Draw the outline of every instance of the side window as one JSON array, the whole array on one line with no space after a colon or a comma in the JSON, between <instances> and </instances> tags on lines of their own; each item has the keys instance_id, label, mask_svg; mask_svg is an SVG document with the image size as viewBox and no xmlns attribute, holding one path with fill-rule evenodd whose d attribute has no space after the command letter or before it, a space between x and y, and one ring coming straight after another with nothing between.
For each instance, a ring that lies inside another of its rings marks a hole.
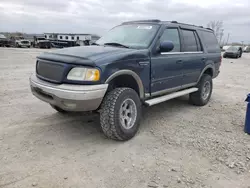
<instances>
[{"instance_id":1,"label":"side window","mask_svg":"<svg viewBox=\"0 0 250 188\"><path fill-rule=\"evenodd\" d=\"M180 42L179 33L177 28L169 28L165 30L160 39L161 43L163 41L169 41L173 42L174 46L174 49L170 52L180 52Z\"/></svg>"},{"instance_id":2,"label":"side window","mask_svg":"<svg viewBox=\"0 0 250 188\"><path fill-rule=\"evenodd\" d=\"M205 31L201 31L203 38L204 44L206 47L208 53L213 53L220 52L220 47L216 38L213 32Z\"/></svg>"},{"instance_id":3,"label":"side window","mask_svg":"<svg viewBox=\"0 0 250 188\"><path fill-rule=\"evenodd\" d=\"M194 31L188 30L182 30L184 43L184 52L194 52L198 51L198 45L197 45Z\"/></svg>"}]
</instances>

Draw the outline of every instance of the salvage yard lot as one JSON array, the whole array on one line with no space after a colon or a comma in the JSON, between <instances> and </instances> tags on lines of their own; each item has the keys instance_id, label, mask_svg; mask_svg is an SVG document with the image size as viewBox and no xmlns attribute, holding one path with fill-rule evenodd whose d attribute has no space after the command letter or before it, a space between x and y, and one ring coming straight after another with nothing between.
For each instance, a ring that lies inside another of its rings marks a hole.
<instances>
[{"instance_id":1,"label":"salvage yard lot","mask_svg":"<svg viewBox=\"0 0 250 188\"><path fill-rule=\"evenodd\" d=\"M180 188L185 187L210 187L247 188L250 184L250 136L243 132L246 105L244 101L250 89L250 54L245 54L239 59L223 59L220 76L214 80L214 89L210 103L203 107L196 107L187 103L187 96L144 109L143 118L139 132L132 140L125 142L118 142L107 139L103 136L99 127L99 120L97 115L87 115L81 113L62 115L53 110L49 105L35 98L30 91L28 78L35 71L35 57L46 50L32 49L22 49L0 48L0 182L0 187L9 188L23 187L64 188L90 188L95 187L112 188L127 187L125 188L162 187Z\"/></svg>"}]
</instances>

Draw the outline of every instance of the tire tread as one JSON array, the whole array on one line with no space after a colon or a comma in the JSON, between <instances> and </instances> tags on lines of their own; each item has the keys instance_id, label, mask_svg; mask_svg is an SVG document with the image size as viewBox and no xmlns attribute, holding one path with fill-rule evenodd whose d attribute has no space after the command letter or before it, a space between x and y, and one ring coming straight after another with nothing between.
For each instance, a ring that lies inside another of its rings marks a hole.
<instances>
[{"instance_id":1,"label":"tire tread","mask_svg":"<svg viewBox=\"0 0 250 188\"><path fill-rule=\"evenodd\" d=\"M103 102L101 106L100 115L100 121L102 129L104 133L107 137L112 139L121 141L130 139L126 136L121 134L119 130L118 132L117 126L115 124L115 106L118 99L120 95L124 92L132 90L133 91L132 89L123 87L125 88L117 88L109 92L105 97Z\"/></svg>"}]
</instances>

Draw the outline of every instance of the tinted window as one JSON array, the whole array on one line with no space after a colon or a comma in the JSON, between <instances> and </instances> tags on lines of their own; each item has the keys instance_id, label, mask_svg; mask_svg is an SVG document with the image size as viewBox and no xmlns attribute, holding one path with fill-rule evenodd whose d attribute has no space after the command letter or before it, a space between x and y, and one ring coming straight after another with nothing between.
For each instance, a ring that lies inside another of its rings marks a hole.
<instances>
[{"instance_id":1,"label":"tinted window","mask_svg":"<svg viewBox=\"0 0 250 188\"><path fill-rule=\"evenodd\" d=\"M74 40L74 36L72 36L71 39Z\"/></svg>"},{"instance_id":2,"label":"tinted window","mask_svg":"<svg viewBox=\"0 0 250 188\"><path fill-rule=\"evenodd\" d=\"M68 36L66 36L65 39L68 39Z\"/></svg>"},{"instance_id":3,"label":"tinted window","mask_svg":"<svg viewBox=\"0 0 250 188\"><path fill-rule=\"evenodd\" d=\"M194 31L188 30L182 30L184 42L184 51L187 52L193 52L198 51L198 46L196 40Z\"/></svg>"},{"instance_id":4,"label":"tinted window","mask_svg":"<svg viewBox=\"0 0 250 188\"><path fill-rule=\"evenodd\" d=\"M169 28L165 30L160 39L161 42L165 41L169 41L173 42L174 46L174 50L173 48L172 52L180 52L180 41L178 29L170 28Z\"/></svg>"},{"instance_id":5,"label":"tinted window","mask_svg":"<svg viewBox=\"0 0 250 188\"><path fill-rule=\"evenodd\" d=\"M79 40L79 36L77 36L77 40Z\"/></svg>"},{"instance_id":6,"label":"tinted window","mask_svg":"<svg viewBox=\"0 0 250 188\"><path fill-rule=\"evenodd\" d=\"M62 36L60 36L60 39L62 39Z\"/></svg>"},{"instance_id":7,"label":"tinted window","mask_svg":"<svg viewBox=\"0 0 250 188\"><path fill-rule=\"evenodd\" d=\"M203 38L203 42L206 48L208 53L220 52L220 47L216 38L213 32L203 31L201 31L202 37Z\"/></svg>"}]
</instances>

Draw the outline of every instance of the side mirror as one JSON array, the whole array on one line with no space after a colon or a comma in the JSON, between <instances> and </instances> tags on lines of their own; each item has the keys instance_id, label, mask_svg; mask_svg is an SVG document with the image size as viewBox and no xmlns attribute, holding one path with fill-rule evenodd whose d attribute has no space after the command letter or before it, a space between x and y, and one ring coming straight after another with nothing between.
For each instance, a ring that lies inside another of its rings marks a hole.
<instances>
[{"instance_id":1,"label":"side mirror","mask_svg":"<svg viewBox=\"0 0 250 188\"><path fill-rule=\"evenodd\" d=\"M160 52L169 52L173 50L174 49L174 45L173 42L169 41L164 41L160 43Z\"/></svg>"}]
</instances>

